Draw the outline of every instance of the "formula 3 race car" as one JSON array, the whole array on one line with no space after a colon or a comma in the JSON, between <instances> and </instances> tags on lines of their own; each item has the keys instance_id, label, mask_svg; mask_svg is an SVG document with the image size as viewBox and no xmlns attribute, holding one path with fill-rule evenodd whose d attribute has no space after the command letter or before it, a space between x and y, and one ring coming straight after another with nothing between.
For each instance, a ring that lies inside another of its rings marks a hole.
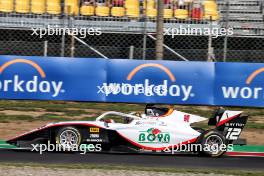
<instances>
[{"instance_id":1,"label":"formula 3 race car","mask_svg":"<svg viewBox=\"0 0 264 176\"><path fill-rule=\"evenodd\" d=\"M208 120L206 118L179 111L169 108L160 107L155 105L147 105L144 114L139 114L133 113L127 114L113 111L107 112L97 117L95 121L71 121L51 123L16 137L7 141L7 143L23 148L31 147L35 144L43 144L50 143L63 146L69 149L75 146L79 146L85 144L100 144L102 151L114 152L113 151L138 153L157 152L161 153L170 152L183 145L190 145L194 144L202 146L199 150L197 149L193 151L188 150L187 152L214 157L218 157L224 154L227 149L221 149L220 146L238 143L240 135L247 121L248 116L242 114L242 111L231 111L220 108L214 113L213 117L209 118L208 125L213 127L209 130L205 130L191 126L193 123ZM122 119L121 123L116 121ZM119 119L116 118L118 115Z\"/></svg>"}]
</instances>

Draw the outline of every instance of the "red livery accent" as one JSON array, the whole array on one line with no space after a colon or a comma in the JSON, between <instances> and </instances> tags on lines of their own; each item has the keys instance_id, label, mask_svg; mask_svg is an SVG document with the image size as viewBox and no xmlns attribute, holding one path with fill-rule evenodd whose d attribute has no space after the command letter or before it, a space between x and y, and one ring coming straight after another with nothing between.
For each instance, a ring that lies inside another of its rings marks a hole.
<instances>
[{"instance_id":1,"label":"red livery accent","mask_svg":"<svg viewBox=\"0 0 264 176\"><path fill-rule=\"evenodd\" d=\"M240 116L240 114L236 115L232 117L230 117L224 120L219 122L217 125L217 127L222 125L231 120Z\"/></svg>"},{"instance_id":2,"label":"red livery accent","mask_svg":"<svg viewBox=\"0 0 264 176\"><path fill-rule=\"evenodd\" d=\"M189 122L190 118L190 116L191 115L188 114L184 115L184 120L185 122Z\"/></svg>"}]
</instances>

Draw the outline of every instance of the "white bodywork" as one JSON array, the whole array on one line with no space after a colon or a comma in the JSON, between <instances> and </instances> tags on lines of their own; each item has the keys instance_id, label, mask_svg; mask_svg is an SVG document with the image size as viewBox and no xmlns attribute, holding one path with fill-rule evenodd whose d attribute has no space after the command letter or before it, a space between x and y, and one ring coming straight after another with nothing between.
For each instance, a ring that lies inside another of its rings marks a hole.
<instances>
[{"instance_id":1,"label":"white bodywork","mask_svg":"<svg viewBox=\"0 0 264 176\"><path fill-rule=\"evenodd\" d=\"M243 112L241 111L232 111L226 110L221 117L219 121L220 122L227 120L241 114Z\"/></svg>"},{"instance_id":2,"label":"white bodywork","mask_svg":"<svg viewBox=\"0 0 264 176\"><path fill-rule=\"evenodd\" d=\"M98 117L95 121L79 121L59 122L55 124L51 123L43 128L47 128L50 126L59 125L61 124L66 125L83 124L96 126L102 128L111 130L115 130L118 134L126 140L139 147L150 150L162 150L167 147L177 145L183 143L189 143L193 142L201 134L189 126L192 123L207 120L206 118L195 115L190 114L175 110L173 112L167 115L158 117L146 116L145 114L141 114L141 118L132 114L127 114L113 111L107 112ZM109 115L114 115L119 116L125 118L129 118L133 120L127 124L121 123L106 123L102 120ZM156 129L161 132L155 135L155 140L148 138L150 134L147 130ZM146 140L139 140L143 137ZM158 138L159 135L160 141Z\"/></svg>"},{"instance_id":3,"label":"white bodywork","mask_svg":"<svg viewBox=\"0 0 264 176\"><path fill-rule=\"evenodd\" d=\"M95 121L70 121L66 122L50 123L44 126L18 136L14 139L43 129L52 127L56 126L79 125L91 126L115 131L123 138L128 141L132 144L146 150L163 150L167 147L178 145L182 143L186 144L195 142L197 138L202 134L195 130L189 125L195 122L200 122L208 119L200 116L194 115L171 109L166 115L160 116L148 116L145 114L141 114L140 117L132 114L127 114L113 111L107 112L98 117ZM242 113L241 111L225 111L219 120L218 124L222 124L231 119ZM103 119L109 115L113 116L113 115L121 117L125 119L129 119L128 123L116 123L113 121L107 122Z\"/></svg>"},{"instance_id":4,"label":"white bodywork","mask_svg":"<svg viewBox=\"0 0 264 176\"><path fill-rule=\"evenodd\" d=\"M127 114L116 112L108 112L103 114L97 118L95 122L90 122L103 128L114 130L118 132L121 136L135 145L147 149L151 149L155 150L162 149L169 146L177 145L181 143L185 143L189 141L191 144L191 141L196 139L200 134L200 133L190 127L191 123L203 121L208 119L202 117L182 112L174 110L172 113L164 116L158 117L147 116L143 114L139 117L131 114ZM107 127L101 120L108 115L116 115L133 119L129 124L115 123L107 123ZM160 132L154 136L156 139L153 140L153 136L148 136L152 134L149 133L150 129L156 130L156 132Z\"/></svg>"}]
</instances>

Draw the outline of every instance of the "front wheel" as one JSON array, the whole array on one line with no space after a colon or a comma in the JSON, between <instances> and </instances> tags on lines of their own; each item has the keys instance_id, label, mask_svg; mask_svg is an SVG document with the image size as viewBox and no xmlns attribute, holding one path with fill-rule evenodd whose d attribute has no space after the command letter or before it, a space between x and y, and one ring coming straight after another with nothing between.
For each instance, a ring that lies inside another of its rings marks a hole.
<instances>
[{"instance_id":1,"label":"front wheel","mask_svg":"<svg viewBox=\"0 0 264 176\"><path fill-rule=\"evenodd\" d=\"M200 143L202 147L202 149L199 153L206 156L215 157L219 157L223 155L226 151L226 142L225 138L222 134L217 131L213 130L209 130L211 131L207 131L201 135L200 139L198 141L199 145Z\"/></svg>"},{"instance_id":2,"label":"front wheel","mask_svg":"<svg viewBox=\"0 0 264 176\"><path fill-rule=\"evenodd\" d=\"M74 127L64 127L60 129L59 130L56 136L56 143L63 147L65 150L70 151L75 149L78 148L81 142L81 135L78 129Z\"/></svg>"}]
</instances>

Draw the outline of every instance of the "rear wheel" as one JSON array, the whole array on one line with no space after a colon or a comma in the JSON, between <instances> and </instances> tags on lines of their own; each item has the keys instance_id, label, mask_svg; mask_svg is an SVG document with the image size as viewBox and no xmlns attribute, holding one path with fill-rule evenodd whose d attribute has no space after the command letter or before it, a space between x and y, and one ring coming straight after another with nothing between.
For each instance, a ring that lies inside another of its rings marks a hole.
<instances>
[{"instance_id":1,"label":"rear wheel","mask_svg":"<svg viewBox=\"0 0 264 176\"><path fill-rule=\"evenodd\" d=\"M78 148L81 142L81 135L78 129L74 127L62 127L58 132L56 136L56 143L62 146L63 148L64 149L70 151Z\"/></svg>"},{"instance_id":2,"label":"rear wheel","mask_svg":"<svg viewBox=\"0 0 264 176\"><path fill-rule=\"evenodd\" d=\"M226 142L225 138L222 134L217 131L213 130L209 131L207 131L203 134L201 136L199 140L199 142L202 146L202 151L201 149L200 154L207 156L214 157L219 157L223 155L226 151Z\"/></svg>"}]
</instances>

